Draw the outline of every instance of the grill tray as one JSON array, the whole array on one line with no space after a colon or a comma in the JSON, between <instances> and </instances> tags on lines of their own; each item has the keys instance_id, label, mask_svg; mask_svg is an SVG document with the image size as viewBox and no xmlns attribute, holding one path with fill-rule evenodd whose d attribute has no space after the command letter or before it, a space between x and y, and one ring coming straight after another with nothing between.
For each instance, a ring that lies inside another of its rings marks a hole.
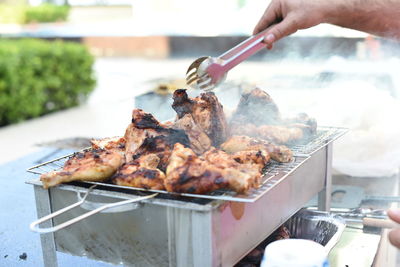
<instances>
[{"instance_id":1,"label":"grill tray","mask_svg":"<svg viewBox=\"0 0 400 267\"><path fill-rule=\"evenodd\" d=\"M99 182L76 182L72 184L81 184L86 186L91 185L98 185L105 188L116 189L122 189L127 190L133 194L137 194L144 191L186 197L207 199L214 200L220 200L242 202L254 202L283 180L294 171L310 157L314 153L328 144L332 142L347 132L346 128L319 126L316 134L311 138L300 143L288 145L294 154L294 158L292 162L286 163L279 163L274 161L270 161L265 168L260 187L252 190L246 195L240 194L230 190L218 190L205 194L175 193L162 190L152 190ZM30 168L27 171L31 173L40 175L51 171L55 171L61 169L65 162L74 154L71 154L45 162ZM34 181L35 185L41 181Z\"/></svg>"}]
</instances>

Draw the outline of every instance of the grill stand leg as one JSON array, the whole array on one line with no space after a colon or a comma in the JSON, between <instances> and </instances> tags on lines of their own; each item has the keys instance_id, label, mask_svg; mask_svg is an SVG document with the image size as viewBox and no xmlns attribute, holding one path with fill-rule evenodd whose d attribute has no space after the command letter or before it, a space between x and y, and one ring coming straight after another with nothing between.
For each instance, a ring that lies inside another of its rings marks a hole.
<instances>
[{"instance_id":1,"label":"grill stand leg","mask_svg":"<svg viewBox=\"0 0 400 267\"><path fill-rule=\"evenodd\" d=\"M325 150L326 152L326 165L325 182L325 186L323 190L318 193L318 210L325 211L330 211L331 200L332 184L332 142L327 145Z\"/></svg>"},{"instance_id":2,"label":"grill stand leg","mask_svg":"<svg viewBox=\"0 0 400 267\"><path fill-rule=\"evenodd\" d=\"M44 267L58 267L57 259L55 243L54 238L54 233L49 233L45 234L40 234L43 257ZM37 214L38 218L43 217L51 213L50 195L50 191L42 188L41 186L36 186L35 184L34 189L37 210ZM41 224L42 227L52 227L53 225L52 219Z\"/></svg>"},{"instance_id":3,"label":"grill stand leg","mask_svg":"<svg viewBox=\"0 0 400 267\"><path fill-rule=\"evenodd\" d=\"M169 207L167 207L169 243L169 267L205 267L220 266L213 257L212 244L212 236L211 215L189 210Z\"/></svg>"}]
</instances>

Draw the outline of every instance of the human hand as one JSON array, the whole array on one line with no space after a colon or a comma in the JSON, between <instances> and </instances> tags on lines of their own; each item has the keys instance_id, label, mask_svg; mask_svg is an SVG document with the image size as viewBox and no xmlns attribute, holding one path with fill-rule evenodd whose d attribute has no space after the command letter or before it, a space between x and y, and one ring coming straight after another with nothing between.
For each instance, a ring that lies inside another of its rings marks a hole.
<instances>
[{"instance_id":1,"label":"human hand","mask_svg":"<svg viewBox=\"0 0 400 267\"><path fill-rule=\"evenodd\" d=\"M393 245L400 249L400 228L398 228L391 230L389 233L389 239L392 245ZM389 209L387 212L388 215L390 219L398 223L400 223L400 209Z\"/></svg>"},{"instance_id":2,"label":"human hand","mask_svg":"<svg viewBox=\"0 0 400 267\"><path fill-rule=\"evenodd\" d=\"M272 48L272 44L278 40L284 37L294 33L298 30L308 28L322 23L324 18L328 11L329 7L326 3L330 1L318 0L272 0L272 1L265 11L263 15L254 29L253 34L256 34L264 30L268 29L265 34L264 42L267 44L268 48Z\"/></svg>"}]
</instances>

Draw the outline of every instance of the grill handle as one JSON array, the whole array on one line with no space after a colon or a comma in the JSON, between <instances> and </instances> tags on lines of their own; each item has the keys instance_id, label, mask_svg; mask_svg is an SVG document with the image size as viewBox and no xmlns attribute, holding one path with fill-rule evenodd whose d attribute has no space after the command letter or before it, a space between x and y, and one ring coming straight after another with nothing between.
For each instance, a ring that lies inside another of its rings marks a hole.
<instances>
[{"instance_id":1,"label":"grill handle","mask_svg":"<svg viewBox=\"0 0 400 267\"><path fill-rule=\"evenodd\" d=\"M92 190L96 185L90 187L82 199L75 203L39 219L31 223L30 226L30 230L42 234L55 232L89 217L104 210L112 208L119 206L137 202L155 197L158 193L153 194L146 196L125 200L118 202L106 204L97 208L65 222L53 227L45 228L40 228L39 225L44 222L64 213L67 211L79 206L83 204L88 196Z\"/></svg>"}]
</instances>

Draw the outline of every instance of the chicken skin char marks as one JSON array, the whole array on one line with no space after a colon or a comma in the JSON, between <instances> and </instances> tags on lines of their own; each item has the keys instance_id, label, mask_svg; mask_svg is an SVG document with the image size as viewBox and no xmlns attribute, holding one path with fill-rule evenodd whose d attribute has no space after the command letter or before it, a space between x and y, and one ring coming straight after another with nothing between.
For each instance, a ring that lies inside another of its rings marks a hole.
<instances>
[{"instance_id":1,"label":"chicken skin char marks","mask_svg":"<svg viewBox=\"0 0 400 267\"><path fill-rule=\"evenodd\" d=\"M149 189L162 190L164 189L165 174L160 170L156 168L159 164L160 158L153 154L148 154L141 157L131 162L125 164L119 168L117 172L112 178L112 182L118 185Z\"/></svg>"},{"instance_id":2,"label":"chicken skin char marks","mask_svg":"<svg viewBox=\"0 0 400 267\"><path fill-rule=\"evenodd\" d=\"M246 192L252 188L258 187L260 182L261 173L250 164L241 164L235 161L231 156L220 150L213 148L200 157L195 154L190 148L185 148L180 144L176 144L170 158L170 163L167 168L165 186L167 191L176 192L196 193L199 194L208 192L223 188L229 188L237 192L242 193Z\"/></svg>"},{"instance_id":3,"label":"chicken skin char marks","mask_svg":"<svg viewBox=\"0 0 400 267\"><path fill-rule=\"evenodd\" d=\"M124 137L106 137L108 138L98 139L93 139L91 140L92 148L95 149L104 149L108 151L114 151L119 153L123 156L125 157L125 149L126 141Z\"/></svg>"},{"instance_id":4,"label":"chicken skin char marks","mask_svg":"<svg viewBox=\"0 0 400 267\"><path fill-rule=\"evenodd\" d=\"M212 144L210 139L208 136L200 126L196 124L191 114L186 114L174 122L173 127L179 129L184 130L188 136L190 142L190 146L197 155L200 155L206 151L210 149Z\"/></svg>"},{"instance_id":5,"label":"chicken skin char marks","mask_svg":"<svg viewBox=\"0 0 400 267\"><path fill-rule=\"evenodd\" d=\"M58 171L54 171L41 175L40 179L42 182L45 189L62 183L74 181L105 181L111 177L123 163L124 159L120 153L113 151L109 151L102 149L76 153L64 164L63 170Z\"/></svg>"},{"instance_id":6,"label":"chicken skin char marks","mask_svg":"<svg viewBox=\"0 0 400 267\"><path fill-rule=\"evenodd\" d=\"M176 144L170 158L170 163L167 168L165 184L166 190L170 192L191 193L200 194L213 191L221 188L225 188L228 184L227 180L222 175L221 171L208 163L203 159L199 158L190 148L186 148L179 144Z\"/></svg>"},{"instance_id":7,"label":"chicken skin char marks","mask_svg":"<svg viewBox=\"0 0 400 267\"><path fill-rule=\"evenodd\" d=\"M134 109L132 115L132 122L126 130L124 137L126 141L126 150L125 152L126 162L129 162L137 158L136 154L141 155L148 153L156 152L162 159L162 165L165 167L168 158L161 157L162 150L165 149L166 153L173 148L173 145L178 142L188 146L190 145L189 140L186 134L183 130L170 128L169 126L160 123L150 114L138 109ZM155 141L154 145L151 141Z\"/></svg>"},{"instance_id":8,"label":"chicken skin char marks","mask_svg":"<svg viewBox=\"0 0 400 267\"><path fill-rule=\"evenodd\" d=\"M282 127L278 125L263 125L249 124L245 127L239 127L243 131L249 131L243 136L229 136L227 124L222 105L213 93L202 93L199 97L189 98L185 89L175 90L173 107L177 113L177 118L174 122L166 123L160 123L150 114L138 109L133 109L131 122L128 126L123 137L107 138L92 141L93 153L72 157L60 172L53 172L42 176L43 185L47 187L74 180L101 181L109 180L115 184L142 188L201 194L224 188L233 190L239 193L246 193L251 189L259 186L263 169L270 159L281 162L290 162L294 156L288 147L276 145L264 140L248 137L260 130L271 132L267 127ZM259 104L273 100L264 92L260 91L247 97L248 100L260 98ZM270 112L275 112L275 121L281 120L278 108L274 104L269 106ZM243 105L239 113L243 113L247 106ZM288 139L283 129L282 139ZM297 124L294 120L287 123ZM302 120L307 120L303 115Z\"/></svg>"},{"instance_id":9,"label":"chicken skin char marks","mask_svg":"<svg viewBox=\"0 0 400 267\"><path fill-rule=\"evenodd\" d=\"M209 137L213 146L217 147L224 142L228 135L228 127L222 104L218 100L214 93L211 92L203 93L198 97L192 99L188 97L185 89L179 89L174 92L173 97L174 103L173 101L172 107L177 113L179 120L187 114L191 115L194 121Z\"/></svg>"},{"instance_id":10,"label":"chicken skin char marks","mask_svg":"<svg viewBox=\"0 0 400 267\"><path fill-rule=\"evenodd\" d=\"M285 146L281 145L275 145L264 140L252 138L247 136L233 136L221 145L221 149L226 152L235 155L234 153L237 153L241 151L260 151L266 155L267 155L272 159L279 162L283 162L283 163L292 161L293 157L293 153L290 149Z\"/></svg>"},{"instance_id":11,"label":"chicken skin char marks","mask_svg":"<svg viewBox=\"0 0 400 267\"><path fill-rule=\"evenodd\" d=\"M317 124L315 119L311 118L306 113L301 113L292 118L282 118L282 117L277 106L271 97L265 92L257 88L247 93L242 95L237 108L230 121L231 134L236 135L244 135L261 138L278 144L286 144L302 140L316 133Z\"/></svg>"}]
</instances>

